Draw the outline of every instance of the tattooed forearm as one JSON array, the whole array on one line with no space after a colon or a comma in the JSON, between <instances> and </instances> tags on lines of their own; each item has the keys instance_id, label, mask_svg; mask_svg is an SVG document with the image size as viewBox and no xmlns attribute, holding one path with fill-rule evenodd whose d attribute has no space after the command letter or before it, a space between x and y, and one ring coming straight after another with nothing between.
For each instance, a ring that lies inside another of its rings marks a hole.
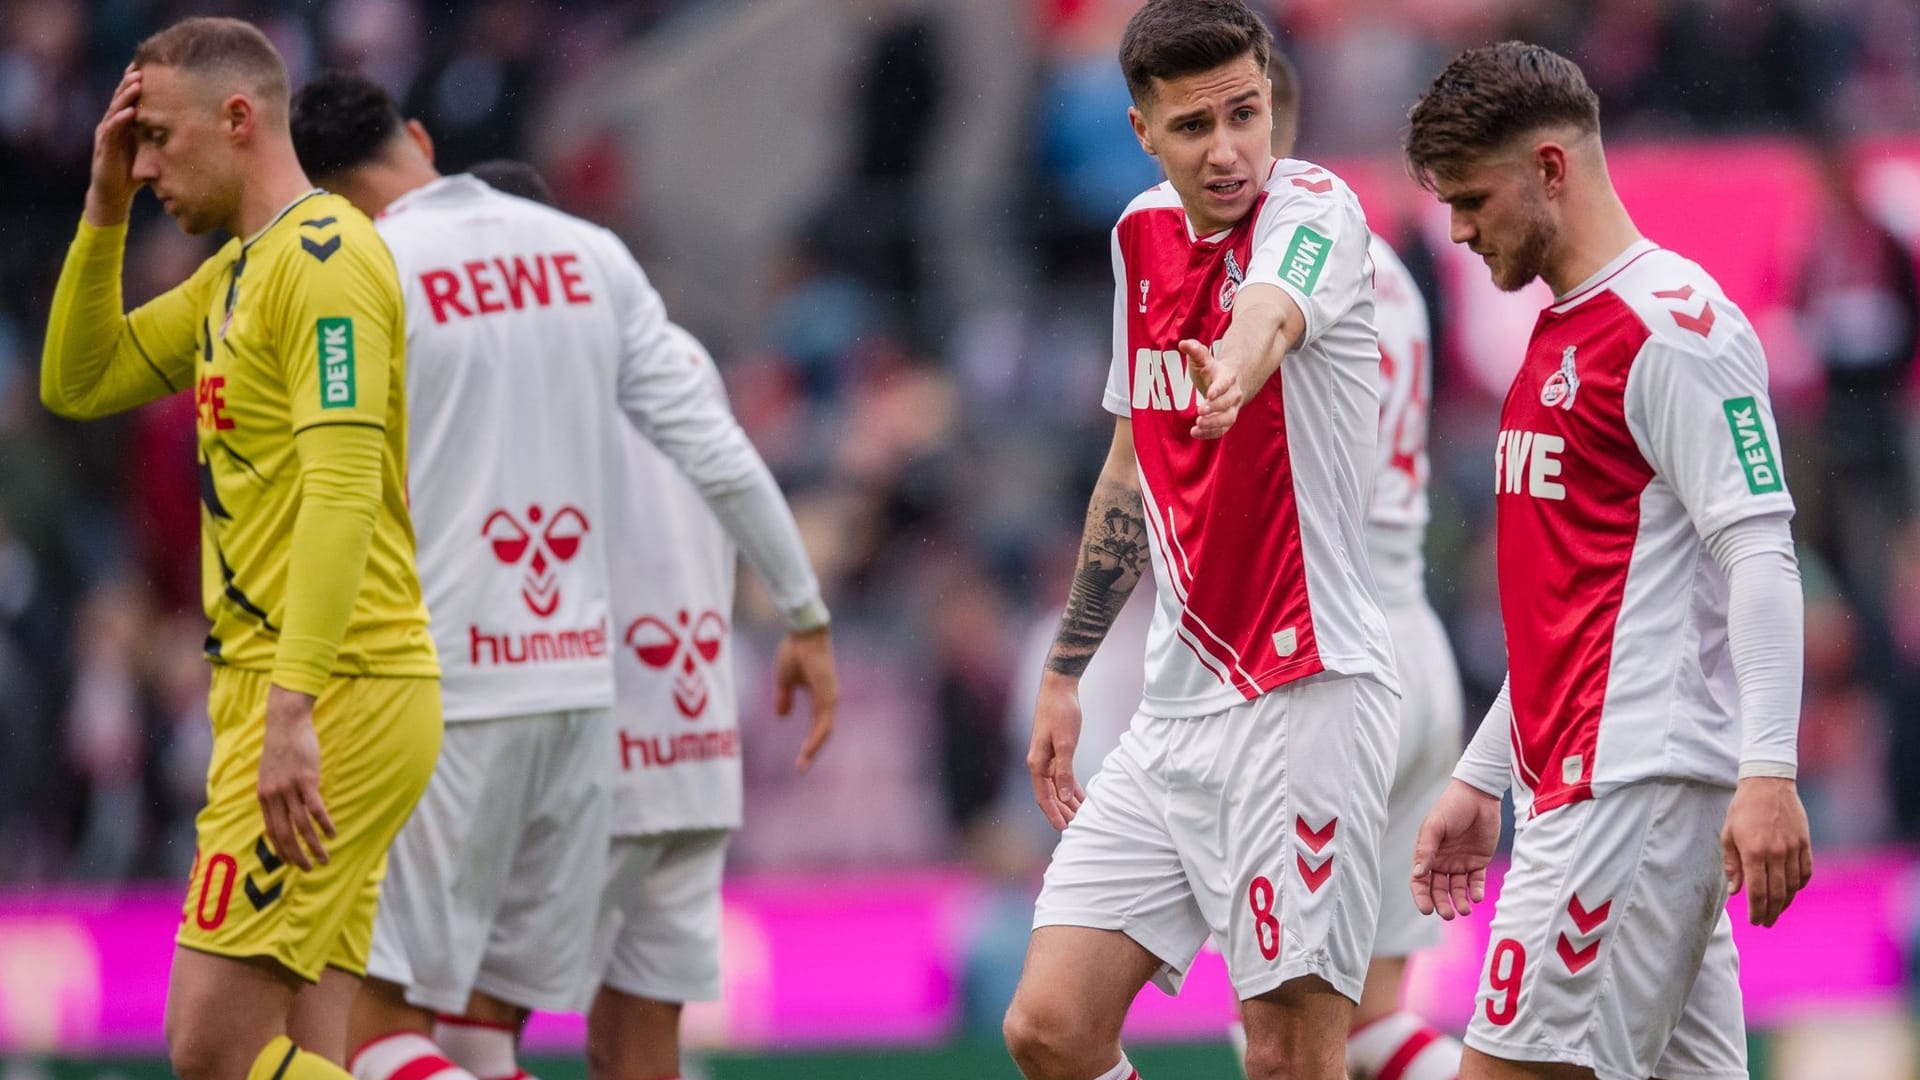
<instances>
[{"instance_id":1,"label":"tattooed forearm","mask_svg":"<svg viewBox=\"0 0 1920 1080\"><path fill-rule=\"evenodd\" d=\"M1085 670L1149 563L1142 496L1137 488L1103 478L1097 485L1089 506L1081 549L1080 565L1072 583L1070 596L1045 667L1054 672L1077 677Z\"/></svg>"}]
</instances>

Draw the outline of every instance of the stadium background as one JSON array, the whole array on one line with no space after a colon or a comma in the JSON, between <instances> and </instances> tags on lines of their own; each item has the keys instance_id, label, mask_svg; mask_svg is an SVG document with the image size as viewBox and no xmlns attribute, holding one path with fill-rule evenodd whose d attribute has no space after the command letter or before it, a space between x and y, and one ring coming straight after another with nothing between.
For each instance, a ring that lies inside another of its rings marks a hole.
<instances>
[{"instance_id":1,"label":"stadium background","mask_svg":"<svg viewBox=\"0 0 1920 1080\"><path fill-rule=\"evenodd\" d=\"M103 426L59 423L36 402L38 348L52 285L86 185L91 130L138 39L184 13L240 14L266 27L300 78L329 63L360 67L393 88L434 133L447 171L503 154L538 161L568 208L618 228L679 317L721 356L737 413L789 492L834 607L844 695L837 738L812 776L790 774L801 728L772 719L766 662L775 628L750 586L739 619L749 817L730 862L727 1002L694 1011L689 1027L713 1078L1013 1075L996 1038L1051 834L1030 801L1021 760L1035 655L1064 596L1083 508L1110 429L1098 406L1111 298L1105 231L1129 196L1158 178L1127 132L1114 44L1135 0L654 0L583 2L0 0L0 1077L163 1076L157 1010L207 753L190 400L175 398ZM1458 47L1519 35L1576 57L1600 92L1617 184L1645 232L1702 261L1759 325L1772 365L1809 603L1801 778L1821 863L1812 889L1774 932L1744 939L1758 1076L1916 1076L1908 993L1920 934L1913 841L1920 832L1920 532L1911 523L1913 255L1920 247L1920 6L1904 0L1273 0L1261 5L1304 77L1300 152L1345 174L1427 288L1437 317L1430 590L1452 633L1476 717L1504 667L1490 559L1488 471L1497 405L1540 296L1502 297L1445 242L1445 215L1403 177L1395 153L1405 107ZM1231 1008L1211 958L1180 1002L1141 999L1137 1062L1150 1076L1233 1076L1219 1031ZM207 251L141 200L130 239L127 292L136 301L180 280ZM1415 978L1415 995L1458 1027L1468 1010L1479 945L1466 927ZM579 1076L576 1030L546 1021L534 1041L543 1076ZM1878 255L1899 243L1909 277Z\"/></svg>"}]
</instances>

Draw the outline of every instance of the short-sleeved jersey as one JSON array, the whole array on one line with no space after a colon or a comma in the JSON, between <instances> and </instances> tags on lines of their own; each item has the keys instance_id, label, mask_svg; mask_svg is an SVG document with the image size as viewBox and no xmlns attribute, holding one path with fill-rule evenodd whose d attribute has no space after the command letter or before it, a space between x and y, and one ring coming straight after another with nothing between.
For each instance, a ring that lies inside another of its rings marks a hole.
<instances>
[{"instance_id":1,"label":"short-sleeved jersey","mask_svg":"<svg viewBox=\"0 0 1920 1080\"><path fill-rule=\"evenodd\" d=\"M230 240L184 284L128 314L131 336L159 372L194 370L203 530L203 597L212 628L205 647L210 660L256 671L273 668L288 587L291 541L301 501L301 467L294 436L320 424L356 424L383 430L382 492L365 569L334 669L336 675L431 676L438 672L415 566L404 470L407 448L404 315L392 257L366 218L340 197L316 191L296 201L252 238Z\"/></svg>"},{"instance_id":2,"label":"short-sleeved jersey","mask_svg":"<svg viewBox=\"0 0 1920 1080\"><path fill-rule=\"evenodd\" d=\"M1794 510L1782 473L1763 352L1748 320L1699 265L1642 240L1542 313L1504 405L1495 455L1498 577L1509 661L1515 776L1538 814L1650 776L1734 785L1740 744L1738 698L1727 635L1728 581L1702 539L1740 520Z\"/></svg>"},{"instance_id":3,"label":"short-sleeved jersey","mask_svg":"<svg viewBox=\"0 0 1920 1080\"><path fill-rule=\"evenodd\" d=\"M630 430L620 440L623 452L612 516L613 534L621 538L620 556L612 561L618 763L612 798L612 833L625 837L689 829L737 828L742 822L743 786L738 725L739 699L731 624L738 552L695 488L661 451ZM726 408L725 388L709 355L693 336L674 326L672 334L687 365L701 372L709 398Z\"/></svg>"},{"instance_id":4,"label":"short-sleeved jersey","mask_svg":"<svg viewBox=\"0 0 1920 1080\"><path fill-rule=\"evenodd\" d=\"M1240 222L1215 236L1195 237L1176 193L1166 182L1134 199L1111 234L1115 277L1114 352L1104 404L1131 421L1159 604L1149 639L1143 712L1168 718L1205 716L1322 670L1371 676L1397 689L1390 642L1368 565L1363 527L1378 419L1380 362L1375 336L1368 231L1359 203L1343 181L1307 161L1277 161L1254 207ZM1283 288L1305 315L1305 335L1221 440L1194 439L1195 391L1177 346L1186 337L1216 344L1229 326L1238 290L1257 284Z\"/></svg>"},{"instance_id":5,"label":"short-sleeved jersey","mask_svg":"<svg viewBox=\"0 0 1920 1080\"><path fill-rule=\"evenodd\" d=\"M1428 435L1431 401L1432 357L1429 321L1423 297L1409 272L1388 244L1376 235L1368 247L1374 270L1374 311L1380 358L1381 393L1376 468L1366 522L1370 562L1382 604L1393 607L1424 602L1424 539L1429 516L1429 478Z\"/></svg>"},{"instance_id":6,"label":"short-sleeved jersey","mask_svg":"<svg viewBox=\"0 0 1920 1080\"><path fill-rule=\"evenodd\" d=\"M702 416L701 380L669 335L663 303L623 244L605 229L536 202L502 194L469 175L443 177L394 200L376 222L395 257L405 291L409 328L413 511L419 534L419 567L444 668L443 703L448 722L612 706L614 696L613 654L621 647L610 619L609 557L626 555L634 541L613 529L615 483L624 487L621 428L666 418Z\"/></svg>"}]
</instances>

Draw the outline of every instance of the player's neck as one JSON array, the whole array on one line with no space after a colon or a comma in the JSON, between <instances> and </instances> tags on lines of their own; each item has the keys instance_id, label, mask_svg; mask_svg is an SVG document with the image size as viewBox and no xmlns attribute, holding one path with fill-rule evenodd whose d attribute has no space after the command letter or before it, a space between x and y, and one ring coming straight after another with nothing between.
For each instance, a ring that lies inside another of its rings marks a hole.
<instances>
[{"instance_id":1,"label":"player's neck","mask_svg":"<svg viewBox=\"0 0 1920 1080\"><path fill-rule=\"evenodd\" d=\"M231 234L245 240L263 229L296 200L314 188L288 144L284 153L263 153L251 167L233 218L224 225Z\"/></svg>"},{"instance_id":2,"label":"player's neck","mask_svg":"<svg viewBox=\"0 0 1920 1080\"><path fill-rule=\"evenodd\" d=\"M443 177L431 164L422 161L412 160L368 172L366 182L370 201L384 209L400 198Z\"/></svg>"},{"instance_id":3,"label":"player's neck","mask_svg":"<svg viewBox=\"0 0 1920 1080\"><path fill-rule=\"evenodd\" d=\"M1611 187L1607 185L1589 196L1587 205L1571 209L1562 217L1559 241L1542 274L1556 297L1563 297L1586 281L1643 237Z\"/></svg>"}]
</instances>

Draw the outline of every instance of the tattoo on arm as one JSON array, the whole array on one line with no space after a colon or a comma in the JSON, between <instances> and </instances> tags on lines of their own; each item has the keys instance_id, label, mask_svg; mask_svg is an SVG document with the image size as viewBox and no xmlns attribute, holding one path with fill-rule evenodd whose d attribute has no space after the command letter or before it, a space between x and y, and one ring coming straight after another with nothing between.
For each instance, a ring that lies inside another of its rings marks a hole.
<instances>
[{"instance_id":1,"label":"tattoo on arm","mask_svg":"<svg viewBox=\"0 0 1920 1080\"><path fill-rule=\"evenodd\" d=\"M1142 493L1129 486L1103 479L1096 487L1088 509L1078 572L1074 577L1068 602L1046 664L1048 670L1073 677L1084 672L1149 563Z\"/></svg>"}]
</instances>

